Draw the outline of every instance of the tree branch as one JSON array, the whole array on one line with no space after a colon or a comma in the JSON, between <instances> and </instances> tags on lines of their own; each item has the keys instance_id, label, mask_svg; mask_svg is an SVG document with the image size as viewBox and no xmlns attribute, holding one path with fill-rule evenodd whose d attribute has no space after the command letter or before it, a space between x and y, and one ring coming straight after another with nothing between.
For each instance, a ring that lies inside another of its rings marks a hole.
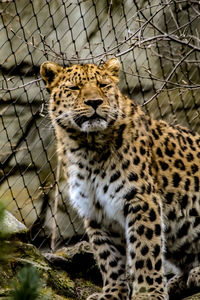
<instances>
[{"instance_id":1,"label":"tree branch","mask_svg":"<svg viewBox=\"0 0 200 300\"><path fill-rule=\"evenodd\" d=\"M151 102L163 89L166 85L169 80L172 76L176 70L185 59L190 55L191 55L192 52L194 52L194 49L191 50L176 64L168 76L166 80L161 87L150 99L146 101L143 105L144 106Z\"/></svg>"}]
</instances>

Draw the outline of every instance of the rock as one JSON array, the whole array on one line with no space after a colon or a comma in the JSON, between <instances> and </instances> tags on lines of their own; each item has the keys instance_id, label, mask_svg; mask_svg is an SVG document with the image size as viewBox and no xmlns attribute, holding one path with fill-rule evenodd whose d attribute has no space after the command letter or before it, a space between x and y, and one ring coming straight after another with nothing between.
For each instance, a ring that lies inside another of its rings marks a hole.
<instances>
[{"instance_id":1,"label":"rock","mask_svg":"<svg viewBox=\"0 0 200 300\"><path fill-rule=\"evenodd\" d=\"M200 300L200 293L199 293L197 294L196 294L192 296L182 299L184 300Z\"/></svg>"},{"instance_id":2,"label":"rock","mask_svg":"<svg viewBox=\"0 0 200 300\"><path fill-rule=\"evenodd\" d=\"M47 253L46 252L45 257L50 261L53 266L57 268L61 268L67 271L74 280L81 278L83 278L90 282L97 285L102 286L102 280L101 275L95 260L93 254L90 244L86 241L82 241L72 246L60 248L55 254Z\"/></svg>"},{"instance_id":3,"label":"rock","mask_svg":"<svg viewBox=\"0 0 200 300\"><path fill-rule=\"evenodd\" d=\"M2 220L0 222L0 233L4 235L16 235L21 234L19 235L26 233L28 230L25 225L18 221L9 211L5 210L4 213Z\"/></svg>"},{"instance_id":4,"label":"rock","mask_svg":"<svg viewBox=\"0 0 200 300\"><path fill-rule=\"evenodd\" d=\"M40 293L42 299L69 300L77 299L80 300L85 300L90 295L96 292L100 292L101 278L100 273L95 262L90 245L86 242L81 242L73 246L60 249L54 254L50 253L42 254L36 247L30 244L15 240L12 242L8 240L4 241L4 245L9 251L9 255L2 262L0 254L0 298L3 300L9 300L13 287L13 283L16 279L16 274L25 266L30 265L37 269L40 275L42 286ZM200 300L200 294L196 294L183 300Z\"/></svg>"},{"instance_id":5,"label":"rock","mask_svg":"<svg viewBox=\"0 0 200 300\"><path fill-rule=\"evenodd\" d=\"M88 255L93 256L89 249L88 252L84 253L85 245L80 244L74 248L76 249L74 256L72 253L72 248L70 247L69 251L61 249L60 255L54 254L46 254L46 257L33 245L16 240L12 241L4 240L4 247L9 250L9 255L2 260L0 249L0 299L9 299L13 289L13 282L16 281L16 274L25 266L30 265L38 270L42 284L41 296L45 299L50 299L67 300L78 299L82 300L86 299L88 295L95 292L99 292L100 288L92 282L88 278L84 277L88 272L86 269L81 271L82 266L88 264L90 271L93 262L95 266L94 260L86 261L81 263L82 258L86 259ZM65 257L61 255L61 253L65 253ZM61 264L64 260L65 264ZM77 267L79 265L79 270Z\"/></svg>"}]
</instances>

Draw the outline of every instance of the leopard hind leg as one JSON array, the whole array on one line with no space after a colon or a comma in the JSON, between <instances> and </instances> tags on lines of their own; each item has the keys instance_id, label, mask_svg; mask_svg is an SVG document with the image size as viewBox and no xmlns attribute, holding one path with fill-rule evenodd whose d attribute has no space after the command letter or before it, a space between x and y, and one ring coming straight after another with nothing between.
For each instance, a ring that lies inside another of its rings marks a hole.
<instances>
[{"instance_id":1,"label":"leopard hind leg","mask_svg":"<svg viewBox=\"0 0 200 300\"><path fill-rule=\"evenodd\" d=\"M193 294L198 293L200 292L200 266L199 266L192 268L189 272L182 274L176 275L169 280L167 284L167 288L170 300L175 299L177 300L182 299Z\"/></svg>"},{"instance_id":2,"label":"leopard hind leg","mask_svg":"<svg viewBox=\"0 0 200 300\"><path fill-rule=\"evenodd\" d=\"M198 266L193 268L192 268L189 273L188 276L187 283L187 287L193 291L200 292L200 266Z\"/></svg>"}]
</instances>

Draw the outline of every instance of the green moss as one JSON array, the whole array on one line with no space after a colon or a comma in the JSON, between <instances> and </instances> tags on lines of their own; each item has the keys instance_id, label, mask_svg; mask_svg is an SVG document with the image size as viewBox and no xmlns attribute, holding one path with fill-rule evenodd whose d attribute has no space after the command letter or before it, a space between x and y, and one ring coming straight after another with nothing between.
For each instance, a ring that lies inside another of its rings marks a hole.
<instances>
[{"instance_id":1,"label":"green moss","mask_svg":"<svg viewBox=\"0 0 200 300\"><path fill-rule=\"evenodd\" d=\"M76 298L75 286L74 282L70 279L66 272L62 271L54 270L49 270L48 272L49 276L47 284L48 283L59 295L63 295L67 297L71 297Z\"/></svg>"},{"instance_id":2,"label":"green moss","mask_svg":"<svg viewBox=\"0 0 200 300\"><path fill-rule=\"evenodd\" d=\"M4 206L0 201L0 221L1 223L3 219L5 214L5 210Z\"/></svg>"}]
</instances>

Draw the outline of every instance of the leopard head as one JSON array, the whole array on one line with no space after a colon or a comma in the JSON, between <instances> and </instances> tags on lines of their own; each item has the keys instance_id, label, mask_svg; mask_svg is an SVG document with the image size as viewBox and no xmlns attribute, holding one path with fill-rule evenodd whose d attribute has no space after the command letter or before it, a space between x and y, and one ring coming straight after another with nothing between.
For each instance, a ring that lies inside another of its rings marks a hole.
<instances>
[{"instance_id":1,"label":"leopard head","mask_svg":"<svg viewBox=\"0 0 200 300\"><path fill-rule=\"evenodd\" d=\"M120 64L116 57L108 60L100 66L93 64L88 64L82 65L76 64L70 67L62 67L53 62L48 61L42 64L40 72L41 76L45 83L46 87L50 94L50 98L49 111L52 121L65 128L73 128L80 131L89 132L102 131L114 124L119 119L124 116L120 107L120 103L119 98L122 97L117 85L119 78Z\"/></svg>"}]
</instances>

